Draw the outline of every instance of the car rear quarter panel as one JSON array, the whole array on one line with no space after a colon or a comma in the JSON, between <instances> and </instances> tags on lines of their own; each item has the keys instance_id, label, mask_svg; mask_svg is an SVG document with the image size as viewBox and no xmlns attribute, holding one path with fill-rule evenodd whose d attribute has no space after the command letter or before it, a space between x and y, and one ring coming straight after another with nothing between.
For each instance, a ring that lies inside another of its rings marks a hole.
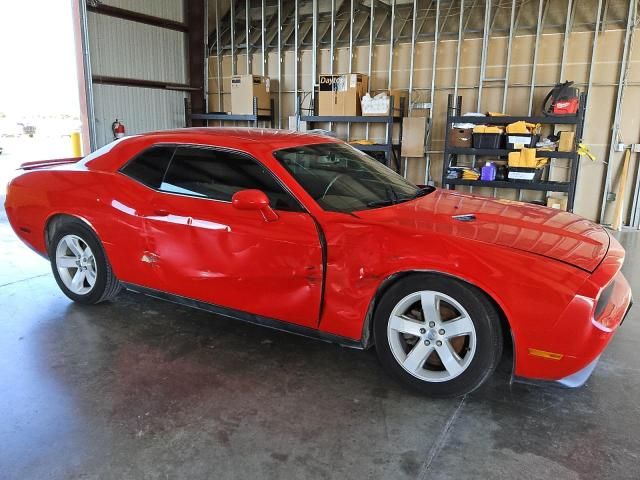
<instances>
[{"instance_id":1,"label":"car rear quarter panel","mask_svg":"<svg viewBox=\"0 0 640 480\"><path fill-rule=\"evenodd\" d=\"M146 188L129 181L119 173L97 172L80 168L28 172L16 178L10 185L7 197L7 214L10 222L19 237L30 247L43 256L47 256L45 229L50 219L61 214L73 216L83 220L94 230L100 239L116 275L122 280L134 282L146 278L145 264L140 265L139 253L144 250L145 237L142 224L136 212L140 205L145 205L145 195L151 193Z\"/></svg>"}]
</instances>

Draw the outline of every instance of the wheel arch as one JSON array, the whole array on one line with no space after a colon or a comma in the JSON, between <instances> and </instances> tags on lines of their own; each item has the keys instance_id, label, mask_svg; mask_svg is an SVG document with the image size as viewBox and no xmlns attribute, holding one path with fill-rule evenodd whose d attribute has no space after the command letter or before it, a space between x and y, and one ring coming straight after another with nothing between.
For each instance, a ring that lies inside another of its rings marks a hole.
<instances>
[{"instance_id":1,"label":"wheel arch","mask_svg":"<svg viewBox=\"0 0 640 480\"><path fill-rule=\"evenodd\" d=\"M391 286L403 279L413 276L418 276L426 274L438 275L456 280L465 284L477 290L484 295L491 304L495 307L500 319L506 347L508 345L513 349L514 353L513 357L515 362L515 342L514 333L509 319L504 308L498 300L484 289L478 285L464 278L444 272L432 270L409 270L394 273L385 278L378 287L368 307L363 326L362 335L362 344L365 349L374 346L373 333L373 316L381 298Z\"/></svg>"},{"instance_id":2,"label":"wheel arch","mask_svg":"<svg viewBox=\"0 0 640 480\"><path fill-rule=\"evenodd\" d=\"M100 242L100 237L92 224L86 219L81 216L67 213L53 213L45 220L44 234L45 248L48 253L50 242L58 227L67 223L78 222L83 224L91 230Z\"/></svg>"}]
</instances>

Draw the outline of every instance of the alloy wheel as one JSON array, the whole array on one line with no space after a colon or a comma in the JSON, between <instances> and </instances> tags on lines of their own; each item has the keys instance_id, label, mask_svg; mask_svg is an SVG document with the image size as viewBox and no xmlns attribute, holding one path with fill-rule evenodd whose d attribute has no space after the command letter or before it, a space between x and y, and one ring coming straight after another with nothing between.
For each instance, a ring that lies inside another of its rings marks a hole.
<instances>
[{"instance_id":1,"label":"alloy wheel","mask_svg":"<svg viewBox=\"0 0 640 480\"><path fill-rule=\"evenodd\" d=\"M473 321L462 305L453 298L443 293L435 291L419 291L406 296L396 304L388 320L387 335L391 351L399 365L411 375L426 382L443 382L451 380L463 373L471 363L475 354L476 344L476 333Z\"/></svg>"},{"instance_id":2,"label":"alloy wheel","mask_svg":"<svg viewBox=\"0 0 640 480\"><path fill-rule=\"evenodd\" d=\"M55 262L60 278L65 286L73 293L79 295L84 295L90 293L95 284L97 276L97 271L96 260L92 251L88 244L81 238L75 235L70 234L61 238L57 245Z\"/></svg>"}]
</instances>

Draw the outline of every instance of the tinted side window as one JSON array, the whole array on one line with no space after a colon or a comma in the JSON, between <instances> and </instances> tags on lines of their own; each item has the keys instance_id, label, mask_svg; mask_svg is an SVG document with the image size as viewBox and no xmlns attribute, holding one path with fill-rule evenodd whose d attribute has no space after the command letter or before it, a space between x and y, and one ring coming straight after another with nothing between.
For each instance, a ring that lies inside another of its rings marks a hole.
<instances>
[{"instance_id":1,"label":"tinted side window","mask_svg":"<svg viewBox=\"0 0 640 480\"><path fill-rule=\"evenodd\" d=\"M156 189L160 188L164 174L173 155L175 147L165 146L157 146L144 151L132 160L121 169L122 173L132 178L149 187Z\"/></svg>"},{"instance_id":2,"label":"tinted side window","mask_svg":"<svg viewBox=\"0 0 640 480\"><path fill-rule=\"evenodd\" d=\"M272 207L277 209L295 211L302 211L295 199L281 187L271 173L259 163L247 156L236 153L216 150L184 147L178 147L160 188L164 191L189 195L224 201L230 201L235 192L246 189L260 189L269 197Z\"/></svg>"}]
</instances>

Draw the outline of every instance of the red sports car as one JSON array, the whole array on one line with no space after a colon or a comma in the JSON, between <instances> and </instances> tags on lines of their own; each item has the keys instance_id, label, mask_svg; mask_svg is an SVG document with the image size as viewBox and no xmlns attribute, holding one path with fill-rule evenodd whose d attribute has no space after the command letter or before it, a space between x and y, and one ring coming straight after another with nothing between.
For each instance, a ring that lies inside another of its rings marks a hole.
<instances>
[{"instance_id":1,"label":"red sports car","mask_svg":"<svg viewBox=\"0 0 640 480\"><path fill-rule=\"evenodd\" d=\"M620 271L625 251L602 227L570 213L517 202L479 197L415 185L347 144L325 136L268 130L195 128L133 136L116 141L82 159L29 163L9 187L6 202L8 218L18 236L35 251L51 260L54 277L64 293L75 302L92 304L114 298L122 287L253 323L358 348L376 347L381 363L390 373L411 386L434 396L459 395L476 389L494 370L508 341L514 345L514 376L556 381L570 387L583 384L631 305L631 291Z\"/></svg>"}]
</instances>

